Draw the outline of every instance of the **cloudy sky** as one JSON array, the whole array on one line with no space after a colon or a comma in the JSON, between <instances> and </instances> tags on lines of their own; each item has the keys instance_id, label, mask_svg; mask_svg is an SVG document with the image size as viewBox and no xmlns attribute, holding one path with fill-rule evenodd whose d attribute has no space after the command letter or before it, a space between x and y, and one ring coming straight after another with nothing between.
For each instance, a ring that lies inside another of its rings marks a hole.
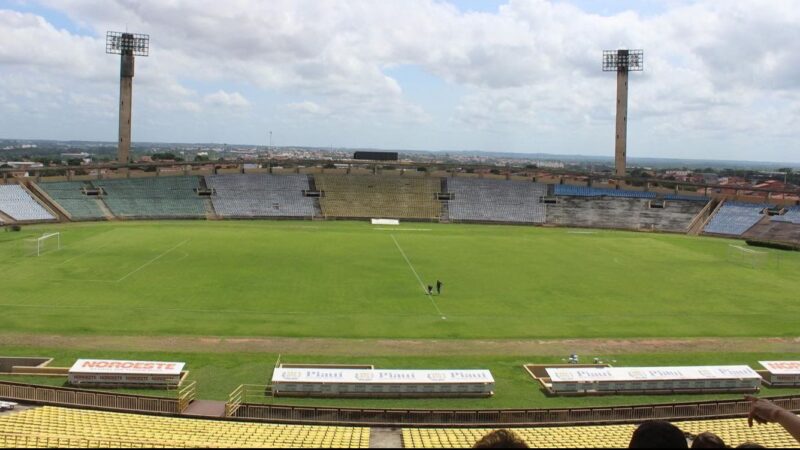
<instances>
[{"instance_id":1,"label":"cloudy sky","mask_svg":"<svg viewBox=\"0 0 800 450\"><path fill-rule=\"evenodd\" d=\"M613 151L615 74L600 71L602 49L644 48L646 71L630 75L629 156L800 161L800 9L796 0L747 1L611 0L344 0L0 0L0 137L95 140L116 140L119 59L103 52L107 29L151 34L151 57L137 59L134 86L134 141L266 144L271 129L275 145L288 145L445 150L476 150L610 155Z\"/></svg>"}]
</instances>

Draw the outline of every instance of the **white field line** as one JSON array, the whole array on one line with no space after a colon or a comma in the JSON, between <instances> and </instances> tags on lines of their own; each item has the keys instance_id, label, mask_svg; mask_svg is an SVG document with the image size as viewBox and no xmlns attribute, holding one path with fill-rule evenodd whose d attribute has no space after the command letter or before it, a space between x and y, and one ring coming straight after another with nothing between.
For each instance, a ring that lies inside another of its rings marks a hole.
<instances>
[{"instance_id":1,"label":"white field line","mask_svg":"<svg viewBox=\"0 0 800 450\"><path fill-rule=\"evenodd\" d=\"M109 246L111 244L105 244L105 245L91 249L85 252L81 253L55 265L55 267L57 267L70 262L81 257L102 249Z\"/></svg>"},{"instance_id":2,"label":"white field line","mask_svg":"<svg viewBox=\"0 0 800 450\"><path fill-rule=\"evenodd\" d=\"M444 316L445 317L435 301L432 296L429 294L425 285L421 278L413 266L403 250L394 236L395 235L390 235L396 246L419 282L424 294L428 296L431 302L438 313L444 320Z\"/></svg>"},{"instance_id":3,"label":"white field line","mask_svg":"<svg viewBox=\"0 0 800 450\"><path fill-rule=\"evenodd\" d=\"M127 274L118 280L114 281L117 283L121 282L143 269L165 256L171 252L184 245L190 241L190 239L187 239L182 242L169 249L137 268Z\"/></svg>"},{"instance_id":4,"label":"white field line","mask_svg":"<svg viewBox=\"0 0 800 450\"><path fill-rule=\"evenodd\" d=\"M762 252L751 249L736 245L729 244L729 246L739 250L747 253L758 254L765 254L768 252Z\"/></svg>"},{"instance_id":5,"label":"white field line","mask_svg":"<svg viewBox=\"0 0 800 450\"><path fill-rule=\"evenodd\" d=\"M432 229L416 228L374 228L374 230L385 231L432 231Z\"/></svg>"}]
</instances>

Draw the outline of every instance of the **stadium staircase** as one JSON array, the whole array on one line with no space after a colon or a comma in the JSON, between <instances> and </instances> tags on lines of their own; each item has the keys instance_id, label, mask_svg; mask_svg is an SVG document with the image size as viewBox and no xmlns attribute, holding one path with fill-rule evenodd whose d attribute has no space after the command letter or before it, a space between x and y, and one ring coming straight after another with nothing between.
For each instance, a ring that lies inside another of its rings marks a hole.
<instances>
[{"instance_id":1,"label":"stadium staircase","mask_svg":"<svg viewBox=\"0 0 800 450\"><path fill-rule=\"evenodd\" d=\"M441 210L439 222L442 223L450 223L449 212L449 199L440 198ZM447 178L443 177L441 180L441 193L445 194L449 193L448 189L448 185Z\"/></svg>"},{"instance_id":2,"label":"stadium staircase","mask_svg":"<svg viewBox=\"0 0 800 450\"><path fill-rule=\"evenodd\" d=\"M320 198L315 198L313 202L314 210L314 215L312 216L312 220L324 220L323 213L320 204ZM316 183L315 177L312 175L308 175L308 182L310 191L318 192L318 189Z\"/></svg>"},{"instance_id":3,"label":"stadium staircase","mask_svg":"<svg viewBox=\"0 0 800 450\"><path fill-rule=\"evenodd\" d=\"M223 220L216 212L212 201L210 197L203 199L206 220ZM204 190L208 190L209 188L207 183L205 177L199 177L199 189Z\"/></svg>"},{"instance_id":4,"label":"stadium staircase","mask_svg":"<svg viewBox=\"0 0 800 450\"><path fill-rule=\"evenodd\" d=\"M72 220L72 216L57 202L35 183L31 181L28 181L26 186L29 192L32 194L33 198L38 199L52 213L56 216L58 220L62 222Z\"/></svg>"},{"instance_id":5,"label":"stadium staircase","mask_svg":"<svg viewBox=\"0 0 800 450\"><path fill-rule=\"evenodd\" d=\"M695 236L700 235L708 222L717 211L721 205L722 202L716 199L710 199L706 205L696 216L689 225L689 229L687 234Z\"/></svg>"},{"instance_id":6,"label":"stadium staircase","mask_svg":"<svg viewBox=\"0 0 800 450\"><path fill-rule=\"evenodd\" d=\"M0 224L11 224L15 223L15 220L9 216L0 211Z\"/></svg>"},{"instance_id":7,"label":"stadium staircase","mask_svg":"<svg viewBox=\"0 0 800 450\"><path fill-rule=\"evenodd\" d=\"M96 201L98 207L102 213L105 218L110 221L117 220L116 216L112 212L108 206L102 198L98 198Z\"/></svg>"}]
</instances>

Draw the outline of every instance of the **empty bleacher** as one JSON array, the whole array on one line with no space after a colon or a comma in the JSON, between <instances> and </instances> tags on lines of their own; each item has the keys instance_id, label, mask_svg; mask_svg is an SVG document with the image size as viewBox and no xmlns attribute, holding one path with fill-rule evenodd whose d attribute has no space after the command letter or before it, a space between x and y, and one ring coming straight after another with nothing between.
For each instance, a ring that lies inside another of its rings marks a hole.
<instances>
[{"instance_id":1,"label":"empty bleacher","mask_svg":"<svg viewBox=\"0 0 800 450\"><path fill-rule=\"evenodd\" d=\"M103 188L106 194L104 200L113 214L120 218L200 218L206 215L204 200L198 196L196 191L200 186L198 177L192 176L176 176L133 179L98 180L92 182L96 187Z\"/></svg>"},{"instance_id":2,"label":"empty bleacher","mask_svg":"<svg viewBox=\"0 0 800 450\"><path fill-rule=\"evenodd\" d=\"M83 189L94 187L88 182L52 182L37 184L40 188L69 214L71 219L76 220L92 220L103 219L104 215L98 204L98 198L89 197L83 193Z\"/></svg>"},{"instance_id":3,"label":"empty bleacher","mask_svg":"<svg viewBox=\"0 0 800 450\"><path fill-rule=\"evenodd\" d=\"M557 184L554 188L554 194L558 196L585 197L611 197L634 198L656 198L657 194L653 192L637 191L617 189L599 188L580 186Z\"/></svg>"},{"instance_id":4,"label":"empty bleacher","mask_svg":"<svg viewBox=\"0 0 800 450\"><path fill-rule=\"evenodd\" d=\"M726 201L722 206L706 225L704 229L704 233L724 235L740 236L755 225L765 216L761 212L770 205L764 204L746 203L731 201Z\"/></svg>"},{"instance_id":5,"label":"empty bleacher","mask_svg":"<svg viewBox=\"0 0 800 450\"><path fill-rule=\"evenodd\" d=\"M774 216L772 221L760 221L741 236L743 239L767 242L791 244L789 245L800 246L800 226L791 222L781 221L775 221Z\"/></svg>"},{"instance_id":6,"label":"empty bleacher","mask_svg":"<svg viewBox=\"0 0 800 450\"><path fill-rule=\"evenodd\" d=\"M651 201L662 205L662 200L636 198L606 197L576 196L572 197L560 197L556 204L547 205L547 223L561 226L640 230L650 230L674 232L687 232L690 225L695 216L704 208L704 203L693 201L677 201L663 200L663 208L651 208Z\"/></svg>"},{"instance_id":7,"label":"empty bleacher","mask_svg":"<svg viewBox=\"0 0 800 450\"><path fill-rule=\"evenodd\" d=\"M711 199L704 196L700 196L680 194L668 194L664 196L664 200L685 201L695 201L699 202L706 203Z\"/></svg>"},{"instance_id":8,"label":"empty bleacher","mask_svg":"<svg viewBox=\"0 0 800 450\"><path fill-rule=\"evenodd\" d=\"M544 223L546 218L546 206L540 202L540 198L546 195L547 191L546 185L536 183L501 180L450 178L447 186L448 190L453 196L448 205L450 219L456 221L504 222L517 223Z\"/></svg>"},{"instance_id":9,"label":"empty bleacher","mask_svg":"<svg viewBox=\"0 0 800 450\"><path fill-rule=\"evenodd\" d=\"M784 215L774 216L770 219L779 222L786 222L796 224L800 224L800 206L794 206L787 209Z\"/></svg>"},{"instance_id":10,"label":"empty bleacher","mask_svg":"<svg viewBox=\"0 0 800 450\"><path fill-rule=\"evenodd\" d=\"M205 177L208 187L216 192L212 197L212 203L217 214L222 217L229 218L290 217L314 217L314 199L303 196L303 190L310 190L308 176L292 174L282 175L254 174L242 175L214 175Z\"/></svg>"},{"instance_id":11,"label":"empty bleacher","mask_svg":"<svg viewBox=\"0 0 800 450\"><path fill-rule=\"evenodd\" d=\"M433 177L415 177L360 175L333 175L323 174L314 176L317 189L324 192L320 200L323 215L328 217L359 218L439 219L441 214L441 206L436 196L441 187L440 179Z\"/></svg>"},{"instance_id":12,"label":"empty bleacher","mask_svg":"<svg viewBox=\"0 0 800 450\"><path fill-rule=\"evenodd\" d=\"M261 424L229 421L176 418L49 407L44 407L0 417L0 447L10 448L14 446L32 445L62 447L88 447L92 446L117 447L163 447L270 448L365 448L369 446L369 428Z\"/></svg>"},{"instance_id":13,"label":"empty bleacher","mask_svg":"<svg viewBox=\"0 0 800 450\"><path fill-rule=\"evenodd\" d=\"M24 222L47 221L55 220L56 218L36 201L28 192L18 185L0 185L0 211L14 220Z\"/></svg>"},{"instance_id":14,"label":"empty bleacher","mask_svg":"<svg viewBox=\"0 0 800 450\"><path fill-rule=\"evenodd\" d=\"M627 448L636 425L620 425L523 428L511 428L533 448ZM678 422L674 424L684 431L695 435L707 431L713 432L722 438L726 444L733 447L746 442L755 442L770 448L796 448L800 446L783 428L775 424L757 426L752 428L748 427L746 419L720 419L712 420ZM493 430L489 429L451 429L433 428L431 429L403 429L403 446L407 448L471 448L477 440Z\"/></svg>"}]
</instances>

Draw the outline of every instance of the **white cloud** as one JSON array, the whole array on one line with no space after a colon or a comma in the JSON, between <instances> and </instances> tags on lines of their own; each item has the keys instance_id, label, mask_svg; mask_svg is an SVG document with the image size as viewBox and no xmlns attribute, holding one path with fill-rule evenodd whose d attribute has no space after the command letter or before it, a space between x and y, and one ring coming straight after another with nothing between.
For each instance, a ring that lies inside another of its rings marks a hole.
<instances>
[{"instance_id":1,"label":"white cloud","mask_svg":"<svg viewBox=\"0 0 800 450\"><path fill-rule=\"evenodd\" d=\"M329 113L328 109L312 101L304 101L300 102L295 102L287 104L287 108L292 111L312 115L324 115Z\"/></svg>"},{"instance_id":2,"label":"white cloud","mask_svg":"<svg viewBox=\"0 0 800 450\"><path fill-rule=\"evenodd\" d=\"M267 120L293 120L277 116L290 110L303 125L303 138L330 121L358 124L370 135L384 129L401 130L384 136L383 146L427 146L430 135L439 135L438 147L467 147L480 130L521 137L509 144L514 150L530 150L525 142L545 136L553 147L536 150L603 152L606 146L576 150L570 140L572 132L590 133L613 126L615 74L600 72L601 50L624 47L645 48L645 72L631 74L631 154L666 154L711 137L719 141L713 148L695 146L712 156L725 157L733 142L743 150L758 143L758 137L779 141L767 158L798 159L790 154L800 137L800 56L791 45L800 39L800 10L794 0L773 0L768 7L756 0L670 2L663 13L641 15L631 11L608 16L588 13L569 3L540 0L511 0L493 13L464 13L446 2L431 0L233 0L225 3L209 0L107 0L45 0L48 7L62 12L98 37L80 36L58 29L39 16L0 9L0 30L6 38L0 45L0 115L15 107L15 114L43 117L69 112L80 103L105 118L116 108L102 103L115 96L119 60L103 53L105 29L127 29L151 34L151 58L137 58L135 109L154 116L180 110L198 118L223 108L238 117L237 126L261 130L264 111L277 115ZM441 110L435 87L413 98L404 78L387 75L400 66L415 66L459 91L447 110ZM341 145L360 146L359 135ZM262 102L279 98L277 110ZM314 99L291 103L291 98Z\"/></svg>"},{"instance_id":3,"label":"white cloud","mask_svg":"<svg viewBox=\"0 0 800 450\"><path fill-rule=\"evenodd\" d=\"M238 92L229 93L222 90L220 90L214 93L204 96L204 101L208 104L217 107L222 107L236 109L246 108L250 106L250 102Z\"/></svg>"}]
</instances>

